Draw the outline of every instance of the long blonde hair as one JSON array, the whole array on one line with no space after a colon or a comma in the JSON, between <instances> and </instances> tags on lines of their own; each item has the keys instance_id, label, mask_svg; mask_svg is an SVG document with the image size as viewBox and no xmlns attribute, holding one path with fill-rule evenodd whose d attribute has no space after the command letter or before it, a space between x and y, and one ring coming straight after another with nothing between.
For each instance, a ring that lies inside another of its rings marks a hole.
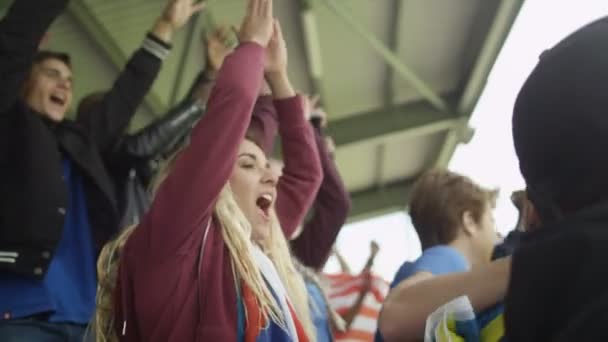
<instances>
[{"instance_id":1,"label":"long blonde hair","mask_svg":"<svg viewBox=\"0 0 608 342\"><path fill-rule=\"evenodd\" d=\"M266 254L272 261L276 268L280 278L285 286L292 304L297 315L307 336L309 341L316 341L316 330L312 321L309 303L309 297L303 277L297 270L293 262L291 252L289 248L288 242L282 230L275 212L273 210L271 221L269 238L264 242L262 247Z\"/></svg>"},{"instance_id":2,"label":"long blonde hair","mask_svg":"<svg viewBox=\"0 0 608 342\"><path fill-rule=\"evenodd\" d=\"M114 342L119 340L115 333L114 316L114 301L113 294L117 284L117 278L119 261L121 252L127 240L136 227L136 224L126 228L114 239L110 241L105 245L100 253L97 263L98 283L96 301L96 307L93 320L92 325L87 328L87 335L90 330L94 331L96 342Z\"/></svg>"},{"instance_id":3,"label":"long blonde hair","mask_svg":"<svg viewBox=\"0 0 608 342\"><path fill-rule=\"evenodd\" d=\"M256 299L261 311L265 316L282 325L285 323L278 304L266 284L258 266L255 264L252 252L253 244L251 240L252 227L235 200L228 181L219 195L214 210L214 216L220 224L223 239L229 251L236 278L241 280L250 288ZM118 341L115 331L113 306L114 301L112 297L116 285L120 252L136 226L132 226L123 230L117 238L107 243L102 250L98 260L98 283L97 304L93 326L97 342L111 342ZM275 213L273 211L272 216L270 237L261 247L273 262L281 279L287 290L292 304L309 340L316 341L315 329L311 319L308 303L308 295L302 276L295 270L289 248ZM154 195L169 173L181 149L163 164L150 190Z\"/></svg>"}]
</instances>

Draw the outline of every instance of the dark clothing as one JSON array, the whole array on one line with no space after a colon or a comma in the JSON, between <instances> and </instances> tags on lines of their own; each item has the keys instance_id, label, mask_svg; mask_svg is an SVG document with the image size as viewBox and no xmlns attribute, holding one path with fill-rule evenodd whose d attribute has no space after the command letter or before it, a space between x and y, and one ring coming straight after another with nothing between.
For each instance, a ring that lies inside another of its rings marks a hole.
<instances>
[{"instance_id":1,"label":"dark clothing","mask_svg":"<svg viewBox=\"0 0 608 342\"><path fill-rule=\"evenodd\" d=\"M97 286L97 278L94 253L84 191L82 184L82 176L74 170L72 164L69 159L64 159L63 164L64 175L68 189L68 204L62 237L56 250L44 279L40 280L8 272L0 272L0 312L4 318L22 318L42 313L48 313L48 322L64 322L85 324L90 320L95 308L95 297Z\"/></svg>"},{"instance_id":2,"label":"dark clothing","mask_svg":"<svg viewBox=\"0 0 608 342\"><path fill-rule=\"evenodd\" d=\"M519 246L521 242L525 237L528 233L516 230L512 230L504 239L502 242L496 245L493 251L492 260L494 260L512 255Z\"/></svg>"},{"instance_id":3,"label":"dark clothing","mask_svg":"<svg viewBox=\"0 0 608 342\"><path fill-rule=\"evenodd\" d=\"M608 199L608 159L603 158L608 140L608 118L606 111L608 100L605 91L608 87L608 16L583 27L564 39L555 46L542 54L537 65L524 84L516 100L513 115L513 131L514 143L522 175L526 181L527 193L543 221L558 219L565 214Z\"/></svg>"},{"instance_id":4,"label":"dark clothing","mask_svg":"<svg viewBox=\"0 0 608 342\"><path fill-rule=\"evenodd\" d=\"M348 216L351 206L350 197L341 178L334 161L327 148L326 142L318 122L313 124L316 144L323 171L323 180L312 207L312 216L305 224L300 235L289 242L294 256L304 265L320 272L331 254L331 249L335 243L338 235Z\"/></svg>"},{"instance_id":5,"label":"dark clothing","mask_svg":"<svg viewBox=\"0 0 608 342\"><path fill-rule=\"evenodd\" d=\"M19 100L19 92L28 73L40 39L50 24L66 6L67 0L50 0L44 1L20 0L14 2L7 15L0 23L0 78L4 82L0 91L0 195L0 252L12 258L0 258L0 272L11 272L39 278L44 276L62 235L68 199L68 190L62 175L62 153L74 163L74 170L82 174L93 238L97 251L118 228L118 213L114 188L102 158L119 138L148 91L158 72L161 64L160 59L145 49L139 49L131 58L109 92L100 104L74 122L65 120L60 123L49 122ZM164 44L149 35L148 40L155 40L156 45Z\"/></svg>"},{"instance_id":6,"label":"dark clothing","mask_svg":"<svg viewBox=\"0 0 608 342\"><path fill-rule=\"evenodd\" d=\"M181 147L188 137L194 123L200 118L204 111L203 107L193 100L185 100L169 112L161 119L143 128L134 134L126 136L119 141L108 161L110 172L114 181L118 198L118 204L121 220L120 229L138 222L149 207L151 200L148 192L151 182L159 169L160 163Z\"/></svg>"},{"instance_id":7,"label":"dark clothing","mask_svg":"<svg viewBox=\"0 0 608 342\"><path fill-rule=\"evenodd\" d=\"M0 341L5 342L21 342L26 341L39 342L82 342L86 329L86 325L64 323L60 324L56 323L50 323L44 320L32 318L24 319L6 321L0 321Z\"/></svg>"},{"instance_id":8,"label":"dark clothing","mask_svg":"<svg viewBox=\"0 0 608 342\"><path fill-rule=\"evenodd\" d=\"M505 303L505 322L506 336L509 341L551 341L594 304L608 294L608 205L604 204L578 213L558 223L541 227L524 240L513 256L510 282ZM606 340L606 330L601 337L593 340Z\"/></svg>"}]
</instances>

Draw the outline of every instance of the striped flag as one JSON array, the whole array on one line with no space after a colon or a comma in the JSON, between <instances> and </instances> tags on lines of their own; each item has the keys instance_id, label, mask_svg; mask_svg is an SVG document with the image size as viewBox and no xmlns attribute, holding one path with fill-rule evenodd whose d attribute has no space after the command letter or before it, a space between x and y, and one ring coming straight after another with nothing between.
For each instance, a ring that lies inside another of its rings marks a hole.
<instances>
[{"instance_id":1,"label":"striped flag","mask_svg":"<svg viewBox=\"0 0 608 342\"><path fill-rule=\"evenodd\" d=\"M389 289L389 284L383 279L370 273L362 273L358 275L342 274L325 274L322 276L331 307L339 314L344 317L355 304L359 297L368 277L372 276L370 289L365 295L363 302L352 323L349 330L343 333L338 333L335 337L335 341L373 341L377 325L378 316L384 299L388 293Z\"/></svg>"}]
</instances>

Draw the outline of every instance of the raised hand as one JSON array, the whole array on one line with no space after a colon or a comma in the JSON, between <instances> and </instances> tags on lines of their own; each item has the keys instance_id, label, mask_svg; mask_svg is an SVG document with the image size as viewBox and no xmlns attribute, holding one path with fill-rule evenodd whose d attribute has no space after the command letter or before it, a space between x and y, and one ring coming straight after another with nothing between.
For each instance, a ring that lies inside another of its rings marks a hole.
<instances>
[{"instance_id":1,"label":"raised hand","mask_svg":"<svg viewBox=\"0 0 608 342\"><path fill-rule=\"evenodd\" d=\"M266 49L265 72L267 75L274 74L287 74L287 69L288 57L287 50L280 23L276 20L273 21L273 33Z\"/></svg>"},{"instance_id":2,"label":"raised hand","mask_svg":"<svg viewBox=\"0 0 608 342\"><path fill-rule=\"evenodd\" d=\"M205 7L205 3L195 3L195 0L167 0L166 6L163 12L156 22L151 32L158 38L168 43L171 39L174 32L179 29L196 13L200 11Z\"/></svg>"},{"instance_id":3,"label":"raised hand","mask_svg":"<svg viewBox=\"0 0 608 342\"><path fill-rule=\"evenodd\" d=\"M171 26L172 30L176 30L180 28L196 13L200 11L206 6L204 2L195 3L197 2L193 0L168 0L165 8L161 17L161 19Z\"/></svg>"},{"instance_id":4,"label":"raised hand","mask_svg":"<svg viewBox=\"0 0 608 342\"><path fill-rule=\"evenodd\" d=\"M230 41L230 34L228 29L224 26L221 26L206 36L207 48L206 52L207 58L207 66L214 71L218 71L223 63L225 57L233 51L233 47Z\"/></svg>"},{"instance_id":5,"label":"raised hand","mask_svg":"<svg viewBox=\"0 0 608 342\"><path fill-rule=\"evenodd\" d=\"M273 33L273 0L248 0L248 5L245 16L240 27L239 36L240 42L253 42L265 47L268 45Z\"/></svg>"}]
</instances>

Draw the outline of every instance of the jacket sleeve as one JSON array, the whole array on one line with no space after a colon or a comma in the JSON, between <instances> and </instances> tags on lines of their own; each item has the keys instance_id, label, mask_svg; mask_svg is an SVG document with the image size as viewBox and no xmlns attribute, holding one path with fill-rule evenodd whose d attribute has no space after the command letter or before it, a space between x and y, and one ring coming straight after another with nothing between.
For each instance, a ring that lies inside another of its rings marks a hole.
<instances>
[{"instance_id":1,"label":"jacket sleeve","mask_svg":"<svg viewBox=\"0 0 608 342\"><path fill-rule=\"evenodd\" d=\"M251 116L252 111L263 76L264 48L254 43L244 43L237 48L233 54L226 58L208 103L206 115L198 122L192 132L189 146L182 151L175 161L168 176L158 190L151 208L138 228L146 237L148 251L156 257L161 258L177 251L194 229L201 227L210 216L219 195L232 173L240 144L244 138Z\"/></svg>"},{"instance_id":2,"label":"jacket sleeve","mask_svg":"<svg viewBox=\"0 0 608 342\"><path fill-rule=\"evenodd\" d=\"M207 70L203 70L198 74L190 88L187 94L187 99L197 100L204 104L208 101L210 95L216 79L217 75L213 72Z\"/></svg>"},{"instance_id":3,"label":"jacket sleeve","mask_svg":"<svg viewBox=\"0 0 608 342\"><path fill-rule=\"evenodd\" d=\"M288 240L302 222L315 197L322 180L322 172L319 157L315 143L314 134L310 125L304 118L302 101L300 97L275 101L275 106L277 110L279 121L279 132L281 139L285 167L277 187L277 214L284 233Z\"/></svg>"},{"instance_id":4,"label":"jacket sleeve","mask_svg":"<svg viewBox=\"0 0 608 342\"><path fill-rule=\"evenodd\" d=\"M92 138L103 151L113 146L126 128L128 124L151 87L160 69L162 60L168 54L170 46L156 38L152 34L148 34L141 48L135 52L115 81L110 91L105 95L103 99L88 112L80 114L77 121L85 126Z\"/></svg>"},{"instance_id":5,"label":"jacket sleeve","mask_svg":"<svg viewBox=\"0 0 608 342\"><path fill-rule=\"evenodd\" d=\"M151 159L167 153L172 149L174 142L179 140L189 133L193 125L203 114L204 108L193 101L185 101L167 113L164 117L145 127L139 131L122 139L120 147L124 154L139 159Z\"/></svg>"},{"instance_id":6,"label":"jacket sleeve","mask_svg":"<svg viewBox=\"0 0 608 342\"><path fill-rule=\"evenodd\" d=\"M0 79L2 83L0 90L0 114L4 113L17 101L24 82L29 72L34 56L38 50L38 46L45 32L58 15L64 10L68 2L67 0L47 0L43 1L29 0L15 0L5 16L0 22Z\"/></svg>"},{"instance_id":7,"label":"jacket sleeve","mask_svg":"<svg viewBox=\"0 0 608 342\"><path fill-rule=\"evenodd\" d=\"M343 183L336 166L329 152L324 138L319 127L314 127L316 145L321 162L323 173L323 180L313 204L313 213L311 218L305 223L301 234L291 242L292 251L301 263L316 270L322 269L330 254L339 232L345 222L351 207L350 196Z\"/></svg>"}]
</instances>

